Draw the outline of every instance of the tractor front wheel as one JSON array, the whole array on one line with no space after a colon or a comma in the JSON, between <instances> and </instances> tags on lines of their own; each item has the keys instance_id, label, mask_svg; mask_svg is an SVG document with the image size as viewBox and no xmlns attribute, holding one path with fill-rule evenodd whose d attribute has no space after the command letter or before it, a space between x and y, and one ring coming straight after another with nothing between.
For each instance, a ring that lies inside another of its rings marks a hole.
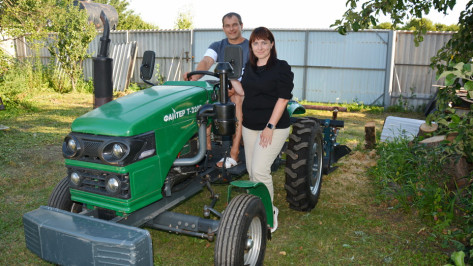
<instances>
[{"instance_id":1,"label":"tractor front wheel","mask_svg":"<svg viewBox=\"0 0 473 266\"><path fill-rule=\"evenodd\" d=\"M310 211L316 206L320 193L322 181L323 151L323 144L322 129L317 121L309 118L302 118L297 120L293 125L292 133L289 137L288 146L286 152L285 187L287 195L286 199L289 203L289 207L295 210L302 211Z\"/></svg>"},{"instance_id":2,"label":"tractor front wheel","mask_svg":"<svg viewBox=\"0 0 473 266\"><path fill-rule=\"evenodd\" d=\"M66 176L58 183L52 192L49 198L48 202L48 206L67 211L75 213L79 213L82 209L82 203L72 202L69 187L69 180Z\"/></svg>"},{"instance_id":3,"label":"tractor front wheel","mask_svg":"<svg viewBox=\"0 0 473 266\"><path fill-rule=\"evenodd\" d=\"M230 201L229 205L225 210L218 229L215 247L214 262L215 265L262 265L264 259L268 229L265 210L261 199L255 196L247 194L240 194Z\"/></svg>"}]
</instances>

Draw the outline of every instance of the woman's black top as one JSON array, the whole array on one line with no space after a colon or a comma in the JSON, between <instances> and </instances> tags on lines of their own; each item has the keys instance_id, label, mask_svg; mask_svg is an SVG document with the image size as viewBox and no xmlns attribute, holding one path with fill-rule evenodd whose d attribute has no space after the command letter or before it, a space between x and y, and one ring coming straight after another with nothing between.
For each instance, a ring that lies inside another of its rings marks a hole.
<instances>
[{"instance_id":1,"label":"woman's black top","mask_svg":"<svg viewBox=\"0 0 473 266\"><path fill-rule=\"evenodd\" d=\"M276 103L279 98L291 100L292 96L292 91L294 86L293 81L294 75L290 67L286 61L277 59L275 64L269 67L263 66L253 69L249 63L247 63L241 82L245 94L242 107L243 117L243 126L253 130L263 130L269 121ZM286 108L275 128L286 128L290 126L290 117Z\"/></svg>"}]
</instances>

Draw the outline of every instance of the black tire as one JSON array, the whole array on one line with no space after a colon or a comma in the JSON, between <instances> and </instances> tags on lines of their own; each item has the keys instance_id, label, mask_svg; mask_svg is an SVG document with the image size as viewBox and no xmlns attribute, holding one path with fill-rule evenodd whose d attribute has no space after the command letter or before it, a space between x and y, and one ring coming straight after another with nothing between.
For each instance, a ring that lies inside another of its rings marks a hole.
<instances>
[{"instance_id":1,"label":"black tire","mask_svg":"<svg viewBox=\"0 0 473 266\"><path fill-rule=\"evenodd\" d=\"M48 202L48 206L67 211L71 212L78 213L82 210L82 204L77 202L72 202L69 187L69 179L66 177L59 182L53 190L49 198Z\"/></svg>"},{"instance_id":2,"label":"black tire","mask_svg":"<svg viewBox=\"0 0 473 266\"><path fill-rule=\"evenodd\" d=\"M214 265L262 265L264 260L268 230L267 224L266 213L261 199L255 196L247 194L240 194L230 201L229 205L225 210L218 229L214 255Z\"/></svg>"},{"instance_id":3,"label":"black tire","mask_svg":"<svg viewBox=\"0 0 473 266\"><path fill-rule=\"evenodd\" d=\"M307 118L302 118L293 124L292 134L289 137L288 147L286 151L285 188L287 194L286 199L291 209L302 211L310 211L315 207L318 201L320 194L322 182L323 148L323 144L322 129L317 121Z\"/></svg>"}]
</instances>

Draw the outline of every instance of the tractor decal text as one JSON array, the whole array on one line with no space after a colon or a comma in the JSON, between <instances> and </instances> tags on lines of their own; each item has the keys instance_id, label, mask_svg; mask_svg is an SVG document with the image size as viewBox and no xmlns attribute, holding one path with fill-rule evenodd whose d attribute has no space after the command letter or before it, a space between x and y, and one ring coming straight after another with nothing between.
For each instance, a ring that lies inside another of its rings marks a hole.
<instances>
[{"instance_id":1,"label":"tractor decal text","mask_svg":"<svg viewBox=\"0 0 473 266\"><path fill-rule=\"evenodd\" d=\"M167 122L178 119L186 115L188 115L193 114L197 112L201 106L202 105L198 105L196 106L190 107L183 110L176 111L174 108L172 108L173 112L169 114L164 116L164 121Z\"/></svg>"}]
</instances>

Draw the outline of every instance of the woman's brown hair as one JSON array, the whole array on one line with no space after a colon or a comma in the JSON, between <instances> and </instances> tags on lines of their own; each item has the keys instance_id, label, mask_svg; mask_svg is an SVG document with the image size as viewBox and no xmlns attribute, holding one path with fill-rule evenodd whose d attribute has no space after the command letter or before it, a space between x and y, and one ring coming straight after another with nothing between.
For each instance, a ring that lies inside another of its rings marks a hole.
<instances>
[{"instance_id":1,"label":"woman's brown hair","mask_svg":"<svg viewBox=\"0 0 473 266\"><path fill-rule=\"evenodd\" d=\"M267 68L269 68L276 63L277 55L275 41L274 37L271 31L265 27L257 27L259 28L255 28L251 34L249 41L249 47L250 51L249 58L250 65L251 65L253 69L256 69L257 63L258 58L254 55L252 48L252 43L256 41L257 40L269 40L273 45L270 52L270 56L266 65Z\"/></svg>"}]
</instances>

